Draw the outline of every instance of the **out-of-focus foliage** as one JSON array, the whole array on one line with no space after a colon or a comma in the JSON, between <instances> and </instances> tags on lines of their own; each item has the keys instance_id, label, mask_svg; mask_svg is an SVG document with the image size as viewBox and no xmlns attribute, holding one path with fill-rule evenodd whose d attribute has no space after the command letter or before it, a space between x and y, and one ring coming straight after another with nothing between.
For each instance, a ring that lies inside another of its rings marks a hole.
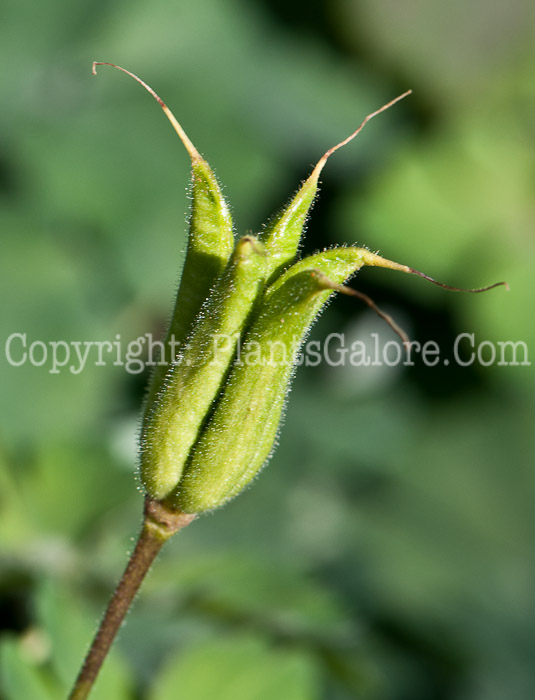
<instances>
[{"instance_id":1,"label":"out-of-focus foliage","mask_svg":"<svg viewBox=\"0 0 535 700\"><path fill-rule=\"evenodd\" d=\"M529 0L419 3L388 0L316 0L310 4L230 0L40 3L4 2L0 27L0 238L0 368L0 607L4 627L0 650L2 700L63 698L131 544L142 506L135 479L135 436L146 377L111 363L95 367L96 348L82 373L8 364L4 345L12 333L26 334L28 341L127 341L163 331L184 249L189 161L158 107L133 83L111 70L90 76L91 60L111 60L137 72L161 94L225 184L239 233L254 229L289 196L322 152L353 129L365 114L410 86L415 95L371 123L356 142L330 160L305 243L306 251L344 241L368 246L452 284L474 287L506 278L512 287L480 296L458 296L385 271L367 270L352 283L375 298L419 341L435 340L449 359L458 333L474 333L477 341L524 341L532 354L535 341L530 303L534 293L534 70L532 9ZM533 697L532 656L535 603L533 592L534 400L532 366L424 365L416 358L414 367L301 367L275 457L250 490L217 514L199 519L169 545L149 578L96 688L95 698L159 700L187 697L394 700L522 700ZM388 342L390 331L348 299L337 299L323 316L313 338L336 332L373 344L372 332Z\"/></svg>"}]
</instances>

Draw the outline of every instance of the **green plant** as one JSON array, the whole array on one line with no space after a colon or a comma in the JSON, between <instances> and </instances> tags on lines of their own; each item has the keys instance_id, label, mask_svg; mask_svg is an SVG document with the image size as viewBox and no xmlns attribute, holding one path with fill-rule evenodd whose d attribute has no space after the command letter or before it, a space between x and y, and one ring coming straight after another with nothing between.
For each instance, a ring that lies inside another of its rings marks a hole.
<instances>
[{"instance_id":1,"label":"green plant","mask_svg":"<svg viewBox=\"0 0 535 700\"><path fill-rule=\"evenodd\" d=\"M145 408L141 436L141 477L146 494L142 530L126 569L112 598L69 699L82 700L87 697L117 632L147 572L164 543L199 514L219 507L241 492L258 473L271 454L299 350L313 322L335 291L358 297L374 309L398 332L407 347L410 343L402 331L367 296L343 284L363 266L375 266L415 274L451 290L461 290L445 285L410 267L387 260L363 248L351 246L323 251L294 262L307 216L317 194L319 176L330 155L354 138L369 120L410 93L405 93L366 117L355 132L325 153L289 204L267 226L259 237L248 235L234 243L230 213L214 175L163 101L139 77L113 64L98 62L93 65L109 65L120 69L142 84L157 99L190 155L193 175L192 208L187 252L180 288L159 364L152 377ZM466 291L481 292L497 285Z\"/></svg>"}]
</instances>

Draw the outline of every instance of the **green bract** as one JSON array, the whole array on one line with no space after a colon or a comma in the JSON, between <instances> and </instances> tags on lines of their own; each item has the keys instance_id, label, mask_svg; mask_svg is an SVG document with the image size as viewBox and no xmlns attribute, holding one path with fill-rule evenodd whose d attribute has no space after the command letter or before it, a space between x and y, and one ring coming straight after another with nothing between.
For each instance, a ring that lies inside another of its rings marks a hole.
<instances>
[{"instance_id":1,"label":"green bract","mask_svg":"<svg viewBox=\"0 0 535 700\"><path fill-rule=\"evenodd\" d=\"M409 93L399 97L367 117L352 135L326 152L291 201L257 238L248 235L234 243L230 213L213 173L161 99L137 77L127 71L158 100L190 155L193 173L192 202L188 247L179 291L166 339L164 356L154 372L148 394L141 434L141 478L148 496L173 510L194 514L218 507L241 491L255 477L272 452L293 370L303 339L330 296L339 291L359 296L374 307L369 297L342 285L363 266L376 266L425 275L357 247L334 248L295 262L304 225L317 192L318 178L330 155L357 135L367 121Z\"/></svg>"}]
</instances>

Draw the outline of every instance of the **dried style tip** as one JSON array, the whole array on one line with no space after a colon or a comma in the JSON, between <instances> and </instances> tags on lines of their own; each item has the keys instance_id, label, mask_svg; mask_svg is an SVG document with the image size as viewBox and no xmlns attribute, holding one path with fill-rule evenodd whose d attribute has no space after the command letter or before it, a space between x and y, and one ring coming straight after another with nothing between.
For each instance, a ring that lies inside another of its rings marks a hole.
<instances>
[{"instance_id":1,"label":"dried style tip","mask_svg":"<svg viewBox=\"0 0 535 700\"><path fill-rule=\"evenodd\" d=\"M479 293L488 291L499 286L504 286L509 292L509 284L505 281L498 282L481 288L476 288L468 289L449 285L438 281L426 274L411 267L391 261L369 251L363 250L362 252L364 264L368 266L377 266L416 275L440 287L450 291L472 293Z\"/></svg>"},{"instance_id":2,"label":"dried style tip","mask_svg":"<svg viewBox=\"0 0 535 700\"><path fill-rule=\"evenodd\" d=\"M357 129L353 133L337 144L326 151L326 152L318 162L315 167L309 179L318 179L319 176L329 157L336 151L351 142L362 130L367 123L374 117L390 108L395 104L411 94L412 94L412 90L407 90L407 91L387 103L377 110L367 115Z\"/></svg>"},{"instance_id":3,"label":"dried style tip","mask_svg":"<svg viewBox=\"0 0 535 700\"><path fill-rule=\"evenodd\" d=\"M422 272L412 268L408 268L407 271L420 277L438 286L447 290L456 292L477 293L485 292L499 286L504 286L507 291L511 291L508 282L504 281L499 282L480 288L471 288L473 289L460 288L439 282L431 277Z\"/></svg>"},{"instance_id":4,"label":"dried style tip","mask_svg":"<svg viewBox=\"0 0 535 700\"><path fill-rule=\"evenodd\" d=\"M234 240L230 210L219 185L209 165L200 155L164 102L150 86L133 73L112 63L104 62L93 62L93 75L98 65L107 65L117 69L130 76L149 92L162 108L185 147L191 159L192 171L191 207L187 251L177 297L164 344L164 350L153 372L145 404L144 430L159 393L163 387L167 370L176 358L176 348L182 348L196 324L196 319L211 290L224 271L234 248Z\"/></svg>"},{"instance_id":5,"label":"dried style tip","mask_svg":"<svg viewBox=\"0 0 535 700\"><path fill-rule=\"evenodd\" d=\"M109 62L95 61L92 65L92 74L97 75L96 67L100 65L110 66L119 70L133 78L149 92L160 105L178 135L193 161L203 160L199 153L171 111L164 102L152 88L135 74L115 64Z\"/></svg>"},{"instance_id":6,"label":"dried style tip","mask_svg":"<svg viewBox=\"0 0 535 700\"><path fill-rule=\"evenodd\" d=\"M311 173L291 201L279 215L265 230L262 237L271 261L268 268L268 277L273 280L290 263L295 259L306 220L316 196L319 176L329 157L337 150L348 143L359 134L367 122L377 115L389 108L413 92L409 90L404 93L381 107L381 108L366 116L358 128L349 136L328 150L318 162Z\"/></svg>"},{"instance_id":7,"label":"dried style tip","mask_svg":"<svg viewBox=\"0 0 535 700\"><path fill-rule=\"evenodd\" d=\"M332 282L319 271L317 273L323 285L327 288L340 293L360 299L391 327L394 332L399 336L407 352L410 352L411 342L408 336L398 324L394 321L392 317L381 310L369 296L361 292L350 287Z\"/></svg>"}]
</instances>

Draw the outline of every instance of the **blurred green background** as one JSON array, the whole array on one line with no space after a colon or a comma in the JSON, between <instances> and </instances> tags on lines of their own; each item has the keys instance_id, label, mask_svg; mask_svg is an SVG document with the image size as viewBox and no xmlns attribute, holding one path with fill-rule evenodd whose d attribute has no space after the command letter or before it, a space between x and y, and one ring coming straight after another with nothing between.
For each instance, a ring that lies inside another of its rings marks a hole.
<instances>
[{"instance_id":1,"label":"blurred green background","mask_svg":"<svg viewBox=\"0 0 535 700\"><path fill-rule=\"evenodd\" d=\"M136 72L161 94L224 183L238 232L259 231L262 222L285 202L324 151L352 131L364 115L410 87L415 94L372 122L355 142L333 157L324 171L322 191L308 228L304 252L344 242L359 243L452 284L473 287L507 278L512 288L473 296L446 293L418 279L367 269L352 283L394 315L416 341L436 340L448 355L458 333L475 333L476 342L524 341L533 354L535 41L532 3L528 0L419 1L373 0L259 0L78 2L6 0L0 26L0 236L1 361L0 424L0 609L2 624L0 697L4 700L60 700L67 692L137 530L142 500L137 488L135 439L146 376L129 374L121 366L89 367L79 374L7 364L4 346L12 332L33 340L128 340L164 330L184 251L189 162L159 107L132 81L108 68L91 77L92 60L114 61ZM95 700L260 700L277 697L293 700L523 700L534 696L534 374L531 366L486 366L474 365L299 369L276 454L251 489L215 515L203 517L168 545L137 601L94 693ZM350 299L335 299L315 329L313 339L344 331L350 338L391 337L385 325Z\"/></svg>"}]
</instances>

